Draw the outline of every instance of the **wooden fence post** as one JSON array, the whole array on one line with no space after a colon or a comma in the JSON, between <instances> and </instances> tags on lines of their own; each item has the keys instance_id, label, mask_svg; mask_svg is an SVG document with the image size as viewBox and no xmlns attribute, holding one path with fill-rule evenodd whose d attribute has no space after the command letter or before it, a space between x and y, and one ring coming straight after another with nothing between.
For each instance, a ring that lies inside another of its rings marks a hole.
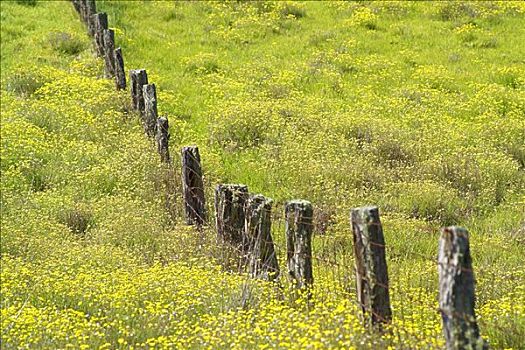
<instances>
[{"instance_id":1,"label":"wooden fence post","mask_svg":"<svg viewBox=\"0 0 525 350\"><path fill-rule=\"evenodd\" d=\"M156 133L156 137L157 149L161 159L161 162L169 164L170 162L170 157L169 153L168 142L170 137L169 130L169 126L168 119L164 117L157 118Z\"/></svg>"},{"instance_id":2,"label":"wooden fence post","mask_svg":"<svg viewBox=\"0 0 525 350\"><path fill-rule=\"evenodd\" d=\"M87 14L86 5L86 0L77 0L79 8L79 12L81 20L85 25L87 23L87 19L86 12Z\"/></svg>"},{"instance_id":3,"label":"wooden fence post","mask_svg":"<svg viewBox=\"0 0 525 350\"><path fill-rule=\"evenodd\" d=\"M95 49L98 57L104 57L105 49L104 51L103 31L108 29L108 21L106 13L102 12L103 13L98 13L91 15L90 19L92 23L94 31L94 37Z\"/></svg>"},{"instance_id":4,"label":"wooden fence post","mask_svg":"<svg viewBox=\"0 0 525 350\"><path fill-rule=\"evenodd\" d=\"M245 230L245 207L249 195L247 186L240 184L220 184L216 186L215 195L216 225L219 240L230 244L239 250L242 255L247 252L248 242Z\"/></svg>"},{"instance_id":5,"label":"wooden fence post","mask_svg":"<svg viewBox=\"0 0 525 350\"><path fill-rule=\"evenodd\" d=\"M118 90L122 90L126 88L126 78L124 66L124 62L121 49L120 47L119 47L114 50L115 73L115 77L116 89Z\"/></svg>"},{"instance_id":6,"label":"wooden fence post","mask_svg":"<svg viewBox=\"0 0 525 350\"><path fill-rule=\"evenodd\" d=\"M249 241L249 249L250 255L249 268L249 272L252 277L265 279L271 281L275 280L279 275L279 267L273 241L271 234L271 216L272 200L261 195L253 195L248 198L246 206L245 217L245 231Z\"/></svg>"},{"instance_id":7,"label":"wooden fence post","mask_svg":"<svg viewBox=\"0 0 525 350\"><path fill-rule=\"evenodd\" d=\"M390 304L388 275L385 250L385 241L379 216L379 212L376 206L351 209L351 220L353 235L356 276L357 294L358 302L362 309L364 318L366 323L379 326L384 323L389 323L392 318L392 314Z\"/></svg>"},{"instance_id":8,"label":"wooden fence post","mask_svg":"<svg viewBox=\"0 0 525 350\"><path fill-rule=\"evenodd\" d=\"M148 84L148 79L147 74L145 69L140 69L136 70L130 70L130 81L131 89L132 105L134 109L142 114L144 113L144 104L143 89L143 85Z\"/></svg>"},{"instance_id":9,"label":"wooden fence post","mask_svg":"<svg viewBox=\"0 0 525 350\"><path fill-rule=\"evenodd\" d=\"M95 32L95 28L92 15L96 14L96 5L95 0L85 0L86 11L85 22L87 24L88 32L90 36L93 36Z\"/></svg>"},{"instance_id":10,"label":"wooden fence post","mask_svg":"<svg viewBox=\"0 0 525 350\"><path fill-rule=\"evenodd\" d=\"M104 53L105 65L105 78L111 78L115 76L115 57L114 53L115 47L115 43L114 30L110 29L105 29L103 32Z\"/></svg>"},{"instance_id":11,"label":"wooden fence post","mask_svg":"<svg viewBox=\"0 0 525 350\"><path fill-rule=\"evenodd\" d=\"M193 224L199 226L203 225L205 222L205 203L200 154L197 146L188 146L182 148L181 154L182 170L182 175L183 197L184 202L186 223L189 225Z\"/></svg>"},{"instance_id":12,"label":"wooden fence post","mask_svg":"<svg viewBox=\"0 0 525 350\"><path fill-rule=\"evenodd\" d=\"M310 287L313 283L312 260L311 238L313 227L312 221L313 215L313 208L310 202L302 200L293 200L286 203L285 208L285 224L287 248L287 264L289 276L295 281L297 287L301 289Z\"/></svg>"},{"instance_id":13,"label":"wooden fence post","mask_svg":"<svg viewBox=\"0 0 525 350\"><path fill-rule=\"evenodd\" d=\"M151 137L154 137L156 133L156 129L155 131L158 116L157 113L157 103L156 88L155 84L147 84L142 87L143 91L144 107L143 121L144 129L147 135Z\"/></svg>"},{"instance_id":14,"label":"wooden fence post","mask_svg":"<svg viewBox=\"0 0 525 350\"><path fill-rule=\"evenodd\" d=\"M439 281L439 302L447 350L474 349L487 349L488 347L480 335L474 311L475 301L474 275L472 267L469 245L468 231L461 227L453 226L442 228L439 243L438 265Z\"/></svg>"},{"instance_id":15,"label":"wooden fence post","mask_svg":"<svg viewBox=\"0 0 525 350\"><path fill-rule=\"evenodd\" d=\"M87 0L77 0L78 5L79 9L79 13L82 21L85 25L87 25L89 21L90 13L88 13L88 7Z\"/></svg>"}]
</instances>

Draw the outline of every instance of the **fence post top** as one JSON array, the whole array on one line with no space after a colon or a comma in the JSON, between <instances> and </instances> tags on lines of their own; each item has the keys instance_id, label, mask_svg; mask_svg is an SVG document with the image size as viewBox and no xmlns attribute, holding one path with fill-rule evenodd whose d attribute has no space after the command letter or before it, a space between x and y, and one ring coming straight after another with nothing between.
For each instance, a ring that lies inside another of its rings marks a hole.
<instances>
[{"instance_id":1,"label":"fence post top","mask_svg":"<svg viewBox=\"0 0 525 350\"><path fill-rule=\"evenodd\" d=\"M251 202L258 203L266 205L269 205L273 204L273 199L265 196L261 194L251 194L249 198L250 203Z\"/></svg>"},{"instance_id":2,"label":"fence post top","mask_svg":"<svg viewBox=\"0 0 525 350\"><path fill-rule=\"evenodd\" d=\"M107 16L107 13L105 12L98 12L94 14L91 14L91 17L94 18L94 17Z\"/></svg>"},{"instance_id":3,"label":"fence post top","mask_svg":"<svg viewBox=\"0 0 525 350\"><path fill-rule=\"evenodd\" d=\"M353 208L351 209L352 213L355 212L361 212L365 213L378 212L379 210L377 206L371 205L365 205L367 206Z\"/></svg>"},{"instance_id":4,"label":"fence post top","mask_svg":"<svg viewBox=\"0 0 525 350\"><path fill-rule=\"evenodd\" d=\"M465 227L459 226L448 226L446 227L442 227L441 229L441 233L442 235L449 234L456 234L463 235L467 237L468 237L468 231Z\"/></svg>"},{"instance_id":5,"label":"fence post top","mask_svg":"<svg viewBox=\"0 0 525 350\"><path fill-rule=\"evenodd\" d=\"M196 145L189 145L187 146L183 146L181 149L181 153L194 152L198 152L199 150L198 146Z\"/></svg>"},{"instance_id":6,"label":"fence post top","mask_svg":"<svg viewBox=\"0 0 525 350\"><path fill-rule=\"evenodd\" d=\"M156 90L156 86L155 83L150 83L152 84L145 84L142 86L143 92L149 92L150 90L152 91Z\"/></svg>"},{"instance_id":7,"label":"fence post top","mask_svg":"<svg viewBox=\"0 0 525 350\"><path fill-rule=\"evenodd\" d=\"M377 206L366 206L362 207L352 208L350 212L350 219L353 223L360 224L371 221L379 221L379 210Z\"/></svg>"},{"instance_id":8,"label":"fence post top","mask_svg":"<svg viewBox=\"0 0 525 350\"><path fill-rule=\"evenodd\" d=\"M448 251L452 252L454 249L451 247L455 247L460 251L465 251L469 249L469 234L467 229L463 227L459 226L450 226L441 228L441 233L439 241L440 250L444 249L443 252Z\"/></svg>"},{"instance_id":9,"label":"fence post top","mask_svg":"<svg viewBox=\"0 0 525 350\"><path fill-rule=\"evenodd\" d=\"M132 74L137 74L146 73L146 70L142 68L140 69L131 69L130 72Z\"/></svg>"},{"instance_id":10,"label":"fence post top","mask_svg":"<svg viewBox=\"0 0 525 350\"><path fill-rule=\"evenodd\" d=\"M291 200L286 202L285 205L285 213L290 213L296 211L307 212L304 214L310 217L311 217L313 212L313 207L310 201L304 200L294 199L296 200Z\"/></svg>"},{"instance_id":11,"label":"fence post top","mask_svg":"<svg viewBox=\"0 0 525 350\"><path fill-rule=\"evenodd\" d=\"M286 202L286 205L301 206L309 206L311 207L312 205L310 201L298 199L294 199Z\"/></svg>"},{"instance_id":12,"label":"fence post top","mask_svg":"<svg viewBox=\"0 0 525 350\"><path fill-rule=\"evenodd\" d=\"M224 189L228 189L232 191L248 192L248 186L243 184L218 184L216 188L219 192L220 191Z\"/></svg>"}]
</instances>

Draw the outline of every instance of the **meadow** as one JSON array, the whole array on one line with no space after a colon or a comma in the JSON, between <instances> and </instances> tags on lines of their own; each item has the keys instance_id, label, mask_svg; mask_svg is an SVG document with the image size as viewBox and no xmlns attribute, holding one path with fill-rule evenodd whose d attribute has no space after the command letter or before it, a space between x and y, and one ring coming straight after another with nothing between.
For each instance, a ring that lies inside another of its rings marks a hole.
<instances>
[{"instance_id":1,"label":"meadow","mask_svg":"<svg viewBox=\"0 0 525 350\"><path fill-rule=\"evenodd\" d=\"M260 348L431 349L444 347L438 303L436 254L440 226L459 225L468 227L476 281L476 310L481 333L493 349L525 349L525 46L525 6L523 2L349 2L236 2L97 1L97 10L106 12L125 60L126 69L144 68L157 87L159 114L169 119L174 169L163 165L130 105L129 91L115 91L114 83L103 78L103 61L94 55L91 42L70 1L1 1L1 344L3 349L125 349L178 348L243 349ZM209 214L213 212L213 187L219 183L240 183L275 200L273 233L282 270L286 272L282 204L293 197L310 200L315 207L313 303L293 297L284 272L278 286L230 270L211 224L200 231L183 223L181 198L175 198L166 211L166 184L180 192L179 149L187 144L197 144L201 152ZM368 204L379 205L387 244L393 323L383 335L366 328L359 318L354 279L351 229L348 218L350 209Z\"/></svg>"}]
</instances>

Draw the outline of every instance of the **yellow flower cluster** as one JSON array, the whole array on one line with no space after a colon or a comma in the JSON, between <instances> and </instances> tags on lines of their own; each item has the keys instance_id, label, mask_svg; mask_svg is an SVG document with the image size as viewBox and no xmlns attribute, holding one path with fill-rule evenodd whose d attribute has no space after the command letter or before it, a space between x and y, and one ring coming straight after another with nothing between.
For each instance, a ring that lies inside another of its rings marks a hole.
<instances>
[{"instance_id":1,"label":"yellow flower cluster","mask_svg":"<svg viewBox=\"0 0 525 350\"><path fill-rule=\"evenodd\" d=\"M378 14L374 13L372 9L368 7L359 7L353 11L351 18L346 22L350 25L361 26L365 27L369 29L376 29L378 20Z\"/></svg>"}]
</instances>

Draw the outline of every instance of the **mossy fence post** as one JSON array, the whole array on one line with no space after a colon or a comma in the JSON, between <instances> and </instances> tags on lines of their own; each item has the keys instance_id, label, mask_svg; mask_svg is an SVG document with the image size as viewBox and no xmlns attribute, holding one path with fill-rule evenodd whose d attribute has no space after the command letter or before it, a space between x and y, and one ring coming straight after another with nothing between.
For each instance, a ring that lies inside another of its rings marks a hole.
<instances>
[{"instance_id":1,"label":"mossy fence post","mask_svg":"<svg viewBox=\"0 0 525 350\"><path fill-rule=\"evenodd\" d=\"M447 349L451 350L472 349L487 349L488 347L480 335L474 311L475 301L475 282L470 253L468 232L465 228L453 226L442 229L439 242L438 261L439 287L439 303Z\"/></svg>"},{"instance_id":2,"label":"mossy fence post","mask_svg":"<svg viewBox=\"0 0 525 350\"><path fill-rule=\"evenodd\" d=\"M119 90L124 90L126 87L126 78L124 66L124 62L122 52L120 47L119 47L114 50L115 73L115 79L116 89Z\"/></svg>"},{"instance_id":3,"label":"mossy fence post","mask_svg":"<svg viewBox=\"0 0 525 350\"><path fill-rule=\"evenodd\" d=\"M295 283L298 289L308 289L313 283L312 258L312 253L311 240L313 228L313 208L310 202L302 200L293 200L285 203L285 225L286 237L288 274ZM308 291L308 297L310 296Z\"/></svg>"},{"instance_id":4,"label":"mossy fence post","mask_svg":"<svg viewBox=\"0 0 525 350\"><path fill-rule=\"evenodd\" d=\"M143 86L148 84L148 77L145 69L139 69L135 70L130 70L130 81L131 91L132 105L133 109L141 113L141 117L144 112L144 107Z\"/></svg>"},{"instance_id":5,"label":"mossy fence post","mask_svg":"<svg viewBox=\"0 0 525 350\"><path fill-rule=\"evenodd\" d=\"M250 195L246 204L245 217L245 230L249 243L249 250L250 254L249 261L249 272L252 277L273 281L279 276L279 267L271 232L271 212L273 201L261 195Z\"/></svg>"},{"instance_id":6,"label":"mossy fence post","mask_svg":"<svg viewBox=\"0 0 525 350\"><path fill-rule=\"evenodd\" d=\"M248 241L245 230L245 208L249 195L247 186L240 184L220 184L216 186L215 194L216 227L219 240L222 242L228 243L238 250L243 256L246 252L248 247Z\"/></svg>"},{"instance_id":7,"label":"mossy fence post","mask_svg":"<svg viewBox=\"0 0 525 350\"><path fill-rule=\"evenodd\" d=\"M169 126L168 119L164 117L157 118L156 127L156 134L155 138L156 140L157 150L163 163L170 164L169 146L168 144L170 136L169 131Z\"/></svg>"},{"instance_id":8,"label":"mossy fence post","mask_svg":"<svg viewBox=\"0 0 525 350\"><path fill-rule=\"evenodd\" d=\"M103 32L104 55L105 65L105 77L110 78L114 77L115 73L115 58L114 54L115 46L115 39L114 30L110 29L104 29Z\"/></svg>"},{"instance_id":9,"label":"mossy fence post","mask_svg":"<svg viewBox=\"0 0 525 350\"><path fill-rule=\"evenodd\" d=\"M185 212L185 220L188 225L193 225L200 226L204 224L206 219L204 190L203 183L200 154L197 146L188 146L182 148L181 152L182 174L182 178L183 196Z\"/></svg>"},{"instance_id":10,"label":"mossy fence post","mask_svg":"<svg viewBox=\"0 0 525 350\"><path fill-rule=\"evenodd\" d=\"M103 37L104 30L108 30L108 21L107 14L103 12L91 15L91 20L93 24L94 32L94 39L95 49L98 57L104 57L105 52L104 45L104 35Z\"/></svg>"},{"instance_id":11,"label":"mossy fence post","mask_svg":"<svg viewBox=\"0 0 525 350\"><path fill-rule=\"evenodd\" d=\"M154 137L156 133L156 126L158 117L157 113L157 101L156 88L155 84L147 84L142 87L143 91L144 107L143 123L145 132L149 137Z\"/></svg>"},{"instance_id":12,"label":"mossy fence post","mask_svg":"<svg viewBox=\"0 0 525 350\"><path fill-rule=\"evenodd\" d=\"M384 237L379 215L378 207L372 206L352 209L351 214L351 222L353 234L353 247L355 259L355 264L357 295L358 302L362 310L365 323L369 325L378 326L382 324L391 322L392 314L390 303L388 273L387 268Z\"/></svg>"}]
</instances>

